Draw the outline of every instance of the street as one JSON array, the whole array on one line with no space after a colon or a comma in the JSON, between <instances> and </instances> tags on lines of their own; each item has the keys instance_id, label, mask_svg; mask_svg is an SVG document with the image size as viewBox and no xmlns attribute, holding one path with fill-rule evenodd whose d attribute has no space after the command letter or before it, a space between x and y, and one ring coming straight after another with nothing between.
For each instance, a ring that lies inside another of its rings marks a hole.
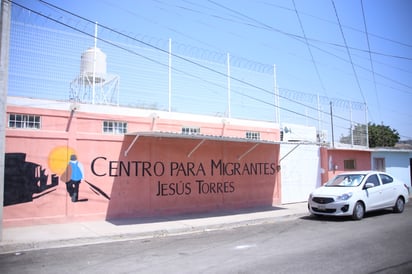
<instances>
[{"instance_id":1,"label":"street","mask_svg":"<svg viewBox=\"0 0 412 274\"><path fill-rule=\"evenodd\" d=\"M387 210L367 214L362 221L353 221L348 218L316 218L308 215L301 218L283 221L201 233L90 245L75 247L50 249L0 255L0 273L210 273L412 273L412 203L409 203L402 214L395 214Z\"/></svg>"}]
</instances>

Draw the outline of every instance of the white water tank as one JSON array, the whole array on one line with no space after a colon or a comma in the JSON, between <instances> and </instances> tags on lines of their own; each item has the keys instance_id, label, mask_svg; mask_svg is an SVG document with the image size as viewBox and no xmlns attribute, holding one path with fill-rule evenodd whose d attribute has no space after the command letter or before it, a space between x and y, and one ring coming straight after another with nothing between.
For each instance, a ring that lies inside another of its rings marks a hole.
<instances>
[{"instance_id":1,"label":"white water tank","mask_svg":"<svg viewBox=\"0 0 412 274\"><path fill-rule=\"evenodd\" d=\"M105 81L106 69L107 65L106 64L106 55L98 48L93 48L88 49L82 53L81 58L80 71L81 75L85 78L86 82L92 84L93 82L93 74L94 76L94 83L101 83ZM95 64L93 63L95 59Z\"/></svg>"}]
</instances>

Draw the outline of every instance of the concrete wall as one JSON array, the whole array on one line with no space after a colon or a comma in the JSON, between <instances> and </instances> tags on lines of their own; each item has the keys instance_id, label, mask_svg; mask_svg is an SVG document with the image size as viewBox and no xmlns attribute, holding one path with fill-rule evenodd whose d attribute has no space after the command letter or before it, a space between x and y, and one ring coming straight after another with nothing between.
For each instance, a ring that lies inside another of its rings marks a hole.
<instances>
[{"instance_id":1,"label":"concrete wall","mask_svg":"<svg viewBox=\"0 0 412 274\"><path fill-rule=\"evenodd\" d=\"M120 155L115 160L114 166L115 170L110 171L110 156L101 155L93 164L95 172L94 176L96 183L113 179L112 189L108 193L112 193L107 213L107 218L114 218L134 216L154 216L176 214L191 212L207 212L239 208L245 208L259 206L271 206L280 202L279 182L276 166L279 150L278 145L261 144L239 161L238 156L251 148L251 144L245 143L213 141L206 141L188 158L189 153L199 144L199 140L186 140L170 138L140 137L127 156ZM121 163L126 166L134 161L141 163L130 165L130 172L126 174L125 169L120 168ZM126 138L124 144L128 144L131 138ZM122 172L121 176L115 176L116 172ZM97 179L96 175L102 176Z\"/></svg>"},{"instance_id":2,"label":"concrete wall","mask_svg":"<svg viewBox=\"0 0 412 274\"><path fill-rule=\"evenodd\" d=\"M323 174L322 177L322 184L326 183L329 180L335 176L343 172L349 171L364 170L371 170L371 152L368 150L342 149L330 149L322 148L321 153L322 155L321 166ZM355 169L345 169L344 164L345 160L355 160Z\"/></svg>"},{"instance_id":3,"label":"concrete wall","mask_svg":"<svg viewBox=\"0 0 412 274\"><path fill-rule=\"evenodd\" d=\"M385 151L376 151L372 152L371 163L373 169L377 169L374 165L374 158L383 158L385 163L385 171L391 174L397 178L401 180L409 186L411 186L411 169L410 162L412 158L412 152L410 151L389 150Z\"/></svg>"},{"instance_id":4,"label":"concrete wall","mask_svg":"<svg viewBox=\"0 0 412 274\"><path fill-rule=\"evenodd\" d=\"M4 226L13 226L74 221L171 215L196 212L206 212L249 207L270 206L281 203L278 165L279 143L256 143L248 141L241 142L208 138L209 135L245 138L246 131L259 131L262 140L279 140L279 130L274 124L236 120L224 121L217 117L198 117L169 113L131 110L114 107L81 105L79 110L71 112L69 103L11 98L7 113L41 115L41 129L26 129L6 128L5 202L3 220ZM60 179L72 153L77 155L85 170L85 179L80 186L79 202L72 204L64 183ZM102 133L102 124L104 120L124 121L128 122L128 132L159 132L158 137L139 137L135 142L135 135L115 135ZM182 126L198 126L207 140L163 137L161 132L181 132Z\"/></svg>"},{"instance_id":5,"label":"concrete wall","mask_svg":"<svg viewBox=\"0 0 412 274\"><path fill-rule=\"evenodd\" d=\"M282 203L291 203L307 201L309 194L317 187L321 185L320 159L319 146L303 144L282 144L280 151L282 182L282 196Z\"/></svg>"}]
</instances>

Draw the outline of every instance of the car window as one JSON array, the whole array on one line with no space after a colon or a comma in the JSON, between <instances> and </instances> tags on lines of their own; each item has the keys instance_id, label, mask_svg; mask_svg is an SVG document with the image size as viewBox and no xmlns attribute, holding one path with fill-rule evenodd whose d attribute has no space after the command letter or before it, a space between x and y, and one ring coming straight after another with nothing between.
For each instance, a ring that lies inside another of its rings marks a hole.
<instances>
[{"instance_id":1,"label":"car window","mask_svg":"<svg viewBox=\"0 0 412 274\"><path fill-rule=\"evenodd\" d=\"M341 174L343 175L338 175L331 180L327 183L326 182L326 186L335 187L355 187L359 185L362 181L364 177L364 175L362 174Z\"/></svg>"},{"instance_id":2,"label":"car window","mask_svg":"<svg viewBox=\"0 0 412 274\"><path fill-rule=\"evenodd\" d=\"M375 174L371 175L367 178L366 184L367 183L373 183L375 187L380 185L380 183L377 175Z\"/></svg>"},{"instance_id":3,"label":"car window","mask_svg":"<svg viewBox=\"0 0 412 274\"><path fill-rule=\"evenodd\" d=\"M380 177L383 184L393 183L392 182L394 181L392 177L388 175L384 174L380 174Z\"/></svg>"}]
</instances>

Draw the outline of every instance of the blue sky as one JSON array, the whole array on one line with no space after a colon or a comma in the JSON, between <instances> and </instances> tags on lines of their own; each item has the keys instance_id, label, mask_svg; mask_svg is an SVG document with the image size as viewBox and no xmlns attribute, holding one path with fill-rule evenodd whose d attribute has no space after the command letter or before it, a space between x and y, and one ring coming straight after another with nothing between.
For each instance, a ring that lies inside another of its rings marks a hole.
<instances>
[{"instance_id":1,"label":"blue sky","mask_svg":"<svg viewBox=\"0 0 412 274\"><path fill-rule=\"evenodd\" d=\"M200 0L132 0L128 1L116 0L76 0L66 1L48 0L46 1L88 19L138 38L148 43L165 43L169 38L190 49L200 48L211 52L226 53L269 66L276 65L277 81L278 87L288 90L317 94L330 98L337 98L368 104L368 120L377 124L383 123L398 131L403 139L412 139L412 34L409 29L412 24L412 1L404 0L312 0L257 0L253 1L241 0L216 0L212 1ZM15 2L56 17L57 11L37 0L15 0Z\"/></svg>"}]
</instances>

